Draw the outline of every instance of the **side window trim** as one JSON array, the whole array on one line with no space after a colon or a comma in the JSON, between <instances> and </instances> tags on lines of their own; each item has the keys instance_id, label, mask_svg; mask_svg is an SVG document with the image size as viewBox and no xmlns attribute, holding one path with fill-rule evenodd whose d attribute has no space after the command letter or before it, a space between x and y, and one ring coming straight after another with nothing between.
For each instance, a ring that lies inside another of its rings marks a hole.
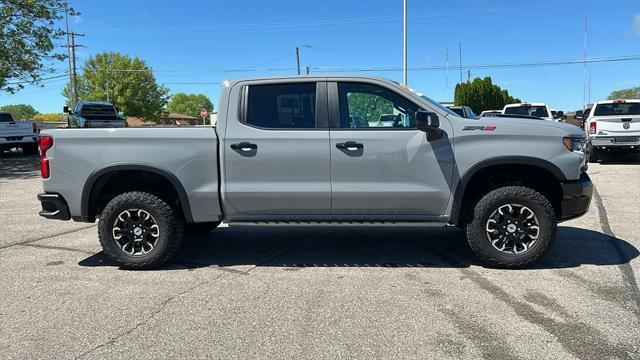
<instances>
[{"instance_id":1,"label":"side window trim","mask_svg":"<svg viewBox=\"0 0 640 360\"><path fill-rule=\"evenodd\" d=\"M327 108L327 85L326 81L316 80L310 80L312 81L283 83L277 83L280 84L292 84L315 83L316 87L315 100L315 113L314 122L315 126L312 128L279 128L263 127L248 123L249 89L251 86L270 85L269 83L250 83L242 86L240 93L240 103L238 117L239 120L242 125L262 130L271 131L278 131L282 130L295 131L306 131L327 130L329 127L329 118Z\"/></svg>"},{"instance_id":2,"label":"side window trim","mask_svg":"<svg viewBox=\"0 0 640 360\"><path fill-rule=\"evenodd\" d=\"M327 83L328 91L328 102L329 124L330 130L339 131L346 131L350 130L363 131L412 131L419 130L415 127L374 127L348 128L342 127L340 119L340 102L338 86L339 83L352 84L350 83L361 83L356 81L350 81L342 82L332 81ZM423 106L422 106L393 90L381 85L368 83L369 82L360 82L364 84L381 88L394 93L408 102L414 105L419 109L423 109Z\"/></svg>"}]
</instances>

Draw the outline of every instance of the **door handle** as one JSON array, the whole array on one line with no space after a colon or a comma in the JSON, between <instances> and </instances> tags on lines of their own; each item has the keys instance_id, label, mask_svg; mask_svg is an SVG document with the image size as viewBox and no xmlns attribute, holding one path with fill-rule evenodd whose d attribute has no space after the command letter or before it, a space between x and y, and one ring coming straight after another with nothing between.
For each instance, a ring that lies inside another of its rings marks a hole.
<instances>
[{"instance_id":1,"label":"door handle","mask_svg":"<svg viewBox=\"0 0 640 360\"><path fill-rule=\"evenodd\" d=\"M342 143L337 143L335 147L341 150L355 151L364 148L364 144L355 142L356 141L349 141Z\"/></svg>"},{"instance_id":2,"label":"door handle","mask_svg":"<svg viewBox=\"0 0 640 360\"><path fill-rule=\"evenodd\" d=\"M236 150L240 150L246 152L253 151L257 150L257 146L258 145L247 142L243 142L239 143L233 144L230 145L231 149Z\"/></svg>"}]
</instances>

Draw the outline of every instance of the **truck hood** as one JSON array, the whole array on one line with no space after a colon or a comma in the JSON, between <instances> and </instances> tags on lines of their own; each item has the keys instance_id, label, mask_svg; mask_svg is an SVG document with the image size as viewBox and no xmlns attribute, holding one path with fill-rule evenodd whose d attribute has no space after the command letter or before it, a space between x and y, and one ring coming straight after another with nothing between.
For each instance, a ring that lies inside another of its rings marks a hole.
<instances>
[{"instance_id":1,"label":"truck hood","mask_svg":"<svg viewBox=\"0 0 640 360\"><path fill-rule=\"evenodd\" d=\"M574 125L561 122L557 122L549 120L539 120L501 117L500 118L494 117L485 117L480 119L477 121L483 125L495 125L499 127L500 124L507 124L515 126L522 126L523 132L524 130L533 126L538 127L548 127L565 131L570 136L585 137L584 131L580 128Z\"/></svg>"}]
</instances>

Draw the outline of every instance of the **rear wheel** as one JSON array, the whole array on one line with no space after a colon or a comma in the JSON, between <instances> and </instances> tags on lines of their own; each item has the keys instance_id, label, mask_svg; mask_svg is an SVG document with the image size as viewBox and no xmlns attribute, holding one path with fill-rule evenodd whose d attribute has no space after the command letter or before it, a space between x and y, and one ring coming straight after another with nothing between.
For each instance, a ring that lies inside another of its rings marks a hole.
<instances>
[{"instance_id":1,"label":"rear wheel","mask_svg":"<svg viewBox=\"0 0 640 360\"><path fill-rule=\"evenodd\" d=\"M468 242L473 252L486 264L493 267L508 268L522 268L527 267L541 260L550 247L556 235L557 223L555 212L551 204L544 196L533 189L521 186L509 186L493 190L484 195L473 207L467 216L465 227Z\"/></svg>"},{"instance_id":2,"label":"rear wheel","mask_svg":"<svg viewBox=\"0 0 640 360\"><path fill-rule=\"evenodd\" d=\"M107 204L101 214L98 225L99 239L105 254L125 268L132 269L151 269L159 267L176 253L181 244L184 230L183 221L177 211L160 198L152 194L144 192L128 192L115 197Z\"/></svg>"},{"instance_id":3,"label":"rear wheel","mask_svg":"<svg viewBox=\"0 0 640 360\"><path fill-rule=\"evenodd\" d=\"M598 161L600 157L600 153L599 152L596 148L592 148L589 157L589 162L594 163Z\"/></svg>"},{"instance_id":4,"label":"rear wheel","mask_svg":"<svg viewBox=\"0 0 640 360\"><path fill-rule=\"evenodd\" d=\"M38 153L38 145L35 143L31 144L26 144L21 146L24 155L34 155Z\"/></svg>"}]
</instances>

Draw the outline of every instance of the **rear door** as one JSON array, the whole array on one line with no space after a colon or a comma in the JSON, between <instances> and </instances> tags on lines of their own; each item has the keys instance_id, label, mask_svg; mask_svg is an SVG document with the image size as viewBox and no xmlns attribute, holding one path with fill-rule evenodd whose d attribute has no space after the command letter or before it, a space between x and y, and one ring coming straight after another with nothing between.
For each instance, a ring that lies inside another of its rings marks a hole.
<instances>
[{"instance_id":1,"label":"rear door","mask_svg":"<svg viewBox=\"0 0 640 360\"><path fill-rule=\"evenodd\" d=\"M332 214L348 218L370 220L377 219L388 220L441 220L449 199L453 162L453 149L448 137L451 131L448 121L441 119L442 136L437 139L427 140L427 134L413 127L414 113L422 107L383 84L348 82L329 82L330 111Z\"/></svg>"},{"instance_id":2,"label":"rear door","mask_svg":"<svg viewBox=\"0 0 640 360\"><path fill-rule=\"evenodd\" d=\"M232 108L228 109L224 142L224 196L229 208L226 216L232 220L269 219L313 219L330 214L331 193L329 149L329 134L327 124L327 110L326 85L324 81L301 81L286 82L243 82L240 91L240 108L237 112Z\"/></svg>"}]
</instances>

